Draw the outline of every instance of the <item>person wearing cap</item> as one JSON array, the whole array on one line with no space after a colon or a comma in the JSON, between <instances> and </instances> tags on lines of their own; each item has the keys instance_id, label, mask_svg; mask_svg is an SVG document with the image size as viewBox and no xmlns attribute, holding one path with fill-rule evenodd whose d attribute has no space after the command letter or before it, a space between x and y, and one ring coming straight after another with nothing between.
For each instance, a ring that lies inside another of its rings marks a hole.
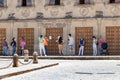
<instances>
[{"instance_id":1,"label":"person wearing cap","mask_svg":"<svg viewBox=\"0 0 120 80\"><path fill-rule=\"evenodd\" d=\"M80 38L79 48L79 52L78 56L81 56L79 55L83 56L84 50L84 39L82 38Z\"/></svg>"}]
</instances>

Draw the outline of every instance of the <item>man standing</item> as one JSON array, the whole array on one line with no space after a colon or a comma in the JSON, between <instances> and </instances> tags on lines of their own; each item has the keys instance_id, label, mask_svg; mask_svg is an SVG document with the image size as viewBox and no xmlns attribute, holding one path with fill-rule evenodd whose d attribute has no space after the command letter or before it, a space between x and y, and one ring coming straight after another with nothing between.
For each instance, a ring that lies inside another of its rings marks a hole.
<instances>
[{"instance_id":1,"label":"man standing","mask_svg":"<svg viewBox=\"0 0 120 80\"><path fill-rule=\"evenodd\" d=\"M80 41L79 48L79 52L78 56L82 55L83 57L84 47L84 39L81 38Z\"/></svg>"},{"instance_id":2,"label":"man standing","mask_svg":"<svg viewBox=\"0 0 120 80\"><path fill-rule=\"evenodd\" d=\"M100 34L100 37L98 43L98 54L100 55L102 52L102 45L104 41L104 40Z\"/></svg>"},{"instance_id":3,"label":"man standing","mask_svg":"<svg viewBox=\"0 0 120 80\"><path fill-rule=\"evenodd\" d=\"M72 36L70 35L72 34L68 34L68 45L69 51L72 55L73 54L73 50L74 40Z\"/></svg>"},{"instance_id":4,"label":"man standing","mask_svg":"<svg viewBox=\"0 0 120 80\"><path fill-rule=\"evenodd\" d=\"M44 40L43 35L40 35L39 40L39 44L40 54L42 57L42 50L44 54L44 56L46 56L44 44Z\"/></svg>"}]
</instances>

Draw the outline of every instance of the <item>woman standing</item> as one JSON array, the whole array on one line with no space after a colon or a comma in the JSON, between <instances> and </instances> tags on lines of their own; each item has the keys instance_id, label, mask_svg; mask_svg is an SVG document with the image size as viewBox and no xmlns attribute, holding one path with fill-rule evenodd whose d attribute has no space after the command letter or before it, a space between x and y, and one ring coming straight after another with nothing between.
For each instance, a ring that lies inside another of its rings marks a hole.
<instances>
[{"instance_id":1,"label":"woman standing","mask_svg":"<svg viewBox=\"0 0 120 80\"><path fill-rule=\"evenodd\" d=\"M24 37L22 37L20 41L21 53L22 56L23 54L23 52L26 44L24 40Z\"/></svg>"},{"instance_id":2,"label":"woman standing","mask_svg":"<svg viewBox=\"0 0 120 80\"><path fill-rule=\"evenodd\" d=\"M57 41L58 43L59 54L62 55L63 55L63 40L61 36L60 36Z\"/></svg>"},{"instance_id":3,"label":"woman standing","mask_svg":"<svg viewBox=\"0 0 120 80\"><path fill-rule=\"evenodd\" d=\"M7 39L4 39L3 46L3 56L7 56L8 48L8 44L6 40Z\"/></svg>"},{"instance_id":4,"label":"woman standing","mask_svg":"<svg viewBox=\"0 0 120 80\"><path fill-rule=\"evenodd\" d=\"M95 36L91 37L93 38L93 56L96 56L97 54L97 40Z\"/></svg>"},{"instance_id":5,"label":"woman standing","mask_svg":"<svg viewBox=\"0 0 120 80\"><path fill-rule=\"evenodd\" d=\"M16 50L16 40L14 36L11 43L12 49L12 56L15 54Z\"/></svg>"}]
</instances>

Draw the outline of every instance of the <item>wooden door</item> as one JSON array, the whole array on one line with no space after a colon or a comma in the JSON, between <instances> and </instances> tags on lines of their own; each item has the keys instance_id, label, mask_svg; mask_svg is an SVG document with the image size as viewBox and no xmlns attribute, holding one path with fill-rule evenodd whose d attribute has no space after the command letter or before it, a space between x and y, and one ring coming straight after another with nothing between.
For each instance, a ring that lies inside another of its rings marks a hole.
<instances>
[{"instance_id":1,"label":"wooden door","mask_svg":"<svg viewBox=\"0 0 120 80\"><path fill-rule=\"evenodd\" d=\"M108 52L111 54L120 54L120 27L116 27L112 26L114 27L106 27L106 40L108 44Z\"/></svg>"},{"instance_id":2,"label":"wooden door","mask_svg":"<svg viewBox=\"0 0 120 80\"><path fill-rule=\"evenodd\" d=\"M34 28L18 28L18 54L20 54L20 41L21 37L24 37L26 44L25 48L29 50L29 55L32 55L34 50Z\"/></svg>"},{"instance_id":3,"label":"wooden door","mask_svg":"<svg viewBox=\"0 0 120 80\"><path fill-rule=\"evenodd\" d=\"M2 55L2 47L4 40L6 37L6 29L4 28L0 28L0 55Z\"/></svg>"},{"instance_id":4,"label":"wooden door","mask_svg":"<svg viewBox=\"0 0 120 80\"><path fill-rule=\"evenodd\" d=\"M57 45L56 41L58 38L58 36L62 36L63 38L63 28L46 28L46 36L49 37L51 36L52 39L49 40L48 53L48 55L58 55L58 43Z\"/></svg>"},{"instance_id":5,"label":"wooden door","mask_svg":"<svg viewBox=\"0 0 120 80\"><path fill-rule=\"evenodd\" d=\"M84 51L84 55L90 55L91 52L92 54L92 41L93 31L93 27L76 27L75 30L75 36L76 34L75 41L75 51L77 55L79 51L79 47L77 46L79 46L80 38L83 38L85 42Z\"/></svg>"}]
</instances>

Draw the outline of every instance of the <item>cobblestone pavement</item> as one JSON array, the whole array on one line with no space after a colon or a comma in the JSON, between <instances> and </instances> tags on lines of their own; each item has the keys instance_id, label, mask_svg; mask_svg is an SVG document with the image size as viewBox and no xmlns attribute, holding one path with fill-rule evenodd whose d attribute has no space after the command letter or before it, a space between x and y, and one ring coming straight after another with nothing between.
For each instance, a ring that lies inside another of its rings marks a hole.
<instances>
[{"instance_id":1,"label":"cobblestone pavement","mask_svg":"<svg viewBox=\"0 0 120 80\"><path fill-rule=\"evenodd\" d=\"M120 80L120 60L41 60L41 63L48 62L59 62L59 65L57 66L47 68L36 71L31 72L15 76L3 79L1 80L17 80L15 79L20 80Z\"/></svg>"}]
</instances>

